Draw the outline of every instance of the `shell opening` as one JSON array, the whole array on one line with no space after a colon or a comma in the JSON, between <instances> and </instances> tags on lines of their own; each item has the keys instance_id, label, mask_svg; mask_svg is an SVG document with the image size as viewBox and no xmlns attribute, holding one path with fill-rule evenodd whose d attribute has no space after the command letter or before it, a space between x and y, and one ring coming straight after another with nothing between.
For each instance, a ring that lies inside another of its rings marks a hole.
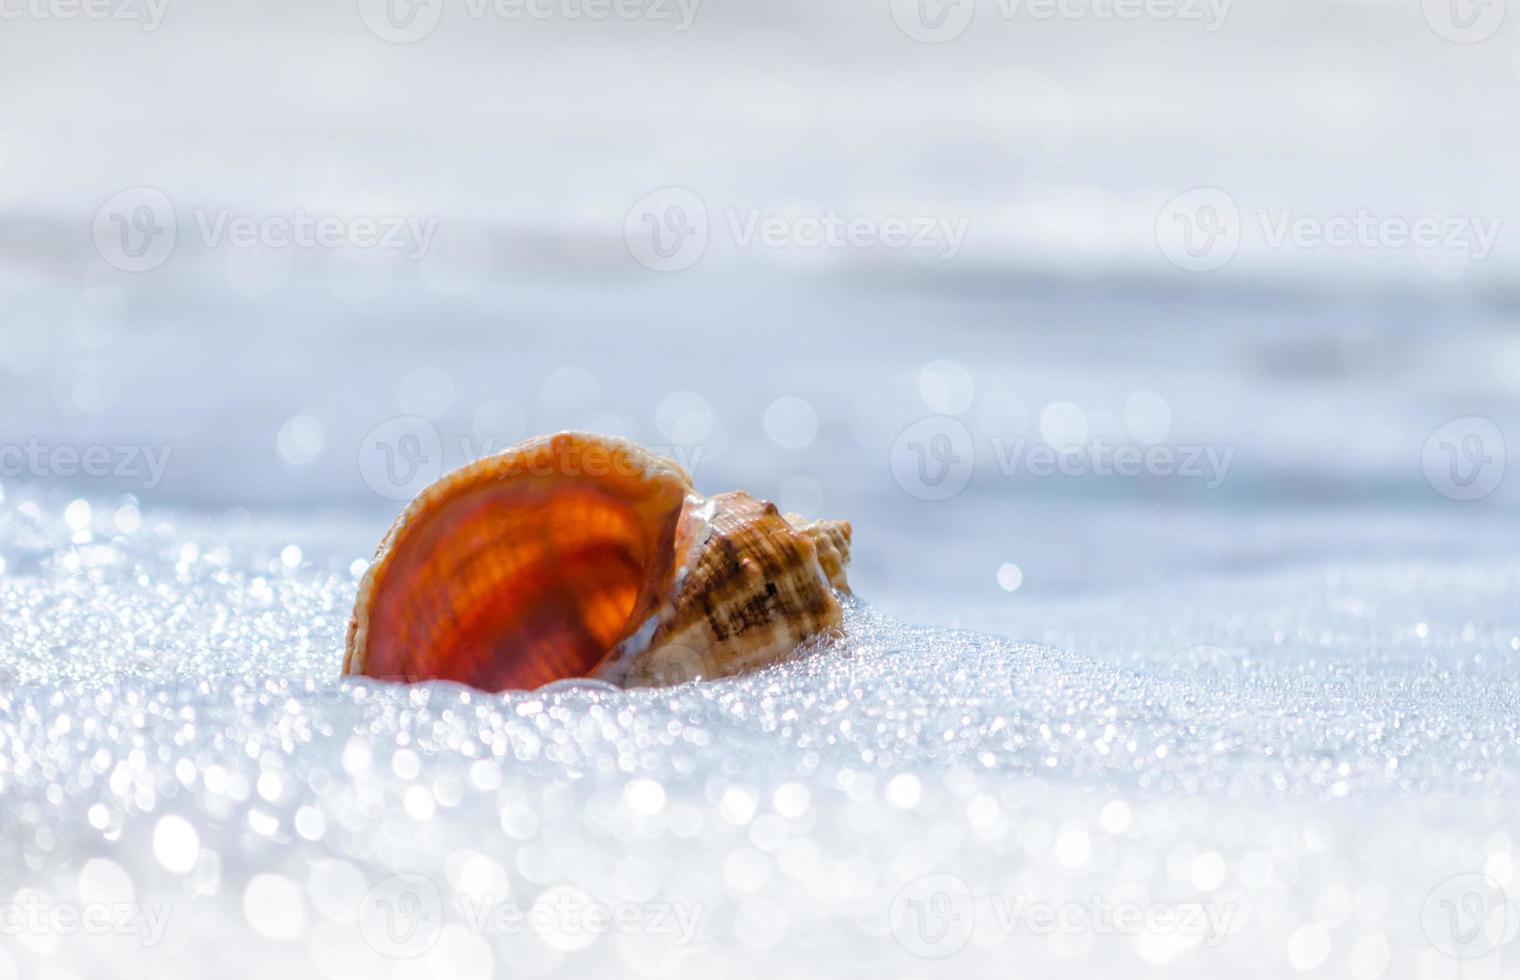
<instances>
[{"instance_id":1,"label":"shell opening","mask_svg":"<svg viewBox=\"0 0 1520 980\"><path fill-rule=\"evenodd\" d=\"M673 572L676 528L690 483L678 469L645 463L620 469L588 467L583 456L588 441L563 434L544 443L475 464L450 476L417 500L392 530L364 582L350 639L348 672L393 680L448 679L485 690L532 689L557 680L590 676L619 644L650 617Z\"/></svg>"}]
</instances>

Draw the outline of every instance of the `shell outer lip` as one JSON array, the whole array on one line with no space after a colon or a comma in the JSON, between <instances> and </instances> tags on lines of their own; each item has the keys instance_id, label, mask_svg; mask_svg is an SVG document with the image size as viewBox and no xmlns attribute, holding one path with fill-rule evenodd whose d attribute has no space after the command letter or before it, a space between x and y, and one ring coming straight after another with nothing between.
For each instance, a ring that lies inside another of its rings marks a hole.
<instances>
[{"instance_id":1,"label":"shell outer lip","mask_svg":"<svg viewBox=\"0 0 1520 980\"><path fill-rule=\"evenodd\" d=\"M451 471L421 491L390 524L360 582L348 631L342 673L349 676L366 674L366 652L369 636L369 613L376 592L405 533L429 510L467 487L506 475L517 460L533 460L541 453L554 451L555 443L564 441L604 447L611 457L636 463L638 472L652 479L665 477L677 479L690 489L691 479L686 470L674 461L657 455L625 438L574 430L562 431L530 438L498 453L487 455ZM416 678L402 677L390 679L411 683Z\"/></svg>"}]
</instances>

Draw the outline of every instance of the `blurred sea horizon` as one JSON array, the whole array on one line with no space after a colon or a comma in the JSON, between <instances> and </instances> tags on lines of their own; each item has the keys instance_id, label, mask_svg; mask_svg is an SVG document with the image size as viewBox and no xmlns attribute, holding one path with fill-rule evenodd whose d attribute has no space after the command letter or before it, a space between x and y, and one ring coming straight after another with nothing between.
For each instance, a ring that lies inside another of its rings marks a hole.
<instances>
[{"instance_id":1,"label":"blurred sea horizon","mask_svg":"<svg viewBox=\"0 0 1520 980\"><path fill-rule=\"evenodd\" d=\"M1459 44L1432 3L1362 2L1136 6L973 4L697 4L686 28L675 5L632 4L633 18L539 17L449 0L390 8L428 31L394 44L373 3L190 6L170 1L155 29L130 20L20 19L0 46L0 369L0 446L137 447L169 455L160 481L9 472L0 481L11 500L135 497L145 508L212 522L231 514L336 528L332 562L360 557L401 504L367 479L364 452L407 417L437 436L436 473L538 433L578 427L617 434L682 455L705 491L744 488L796 510L856 521L861 580L931 621L990 622L980 604L1050 594L1307 560L1501 551L1517 495L1512 481L1476 503L1453 503L1424 472L1429 444L1452 419L1484 419L1513 443L1520 430L1520 230L1510 229L1520 118L1507 110L1520 83L1513 24ZM1084 446L1181 449L1222 471L1194 476L1032 475L1028 452ZM964 491L931 501L902 480L916 441L912 425L954 418L969 441L938 461L968 462ZM927 592L900 574L909 553L934 570ZM916 40L928 22L962 24L944 44ZM1421 248L1407 240L1423 219L1442 240ZM313 241L321 221L341 230L336 248Z\"/></svg>"}]
</instances>

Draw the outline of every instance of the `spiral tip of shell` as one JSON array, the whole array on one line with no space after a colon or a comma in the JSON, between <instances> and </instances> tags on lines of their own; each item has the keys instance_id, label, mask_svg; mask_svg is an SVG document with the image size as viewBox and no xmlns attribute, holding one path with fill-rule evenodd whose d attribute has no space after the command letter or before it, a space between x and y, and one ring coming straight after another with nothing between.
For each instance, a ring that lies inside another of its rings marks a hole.
<instances>
[{"instance_id":1,"label":"spiral tip of shell","mask_svg":"<svg viewBox=\"0 0 1520 980\"><path fill-rule=\"evenodd\" d=\"M786 514L786 520L815 545L819 565L832 587L846 593L850 592L845 570L849 562L852 528L849 522L828 520L812 521L795 514Z\"/></svg>"}]
</instances>

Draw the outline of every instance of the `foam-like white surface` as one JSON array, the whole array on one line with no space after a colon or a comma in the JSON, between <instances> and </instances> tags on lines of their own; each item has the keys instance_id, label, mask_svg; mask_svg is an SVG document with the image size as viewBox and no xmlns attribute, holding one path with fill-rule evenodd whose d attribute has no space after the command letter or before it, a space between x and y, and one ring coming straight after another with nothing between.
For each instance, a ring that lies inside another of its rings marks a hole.
<instances>
[{"instance_id":1,"label":"foam-like white surface","mask_svg":"<svg viewBox=\"0 0 1520 980\"><path fill-rule=\"evenodd\" d=\"M1160 595L1146 591L1048 604L1038 614L1059 648L899 624L862 603L850 606L847 642L755 677L630 693L593 685L496 698L444 684L404 688L338 679L344 630L355 587L353 569L319 567L284 548L299 526L181 522L129 506L57 511L11 500L0 513L0 677L0 865L6 869L0 976L647 976L838 976L864 968L890 976L1289 976L1503 976L1520 964L1516 909L1515 807L1520 739L1515 565L1366 564L1339 570L1283 571Z\"/></svg>"}]
</instances>

